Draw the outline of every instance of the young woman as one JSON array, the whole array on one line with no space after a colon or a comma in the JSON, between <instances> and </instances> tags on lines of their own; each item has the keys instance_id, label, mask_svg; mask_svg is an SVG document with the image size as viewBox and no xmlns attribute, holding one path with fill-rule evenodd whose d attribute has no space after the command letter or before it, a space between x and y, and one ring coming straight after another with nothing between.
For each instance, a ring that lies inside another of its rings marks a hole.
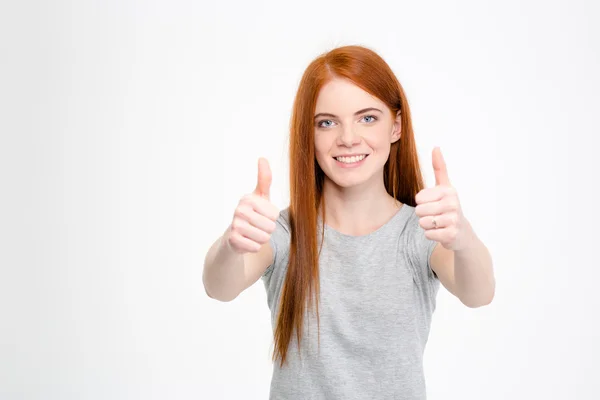
<instances>
[{"instance_id":1,"label":"young woman","mask_svg":"<svg viewBox=\"0 0 600 400\"><path fill-rule=\"evenodd\" d=\"M235 211L232 223L206 254L203 276L205 290L210 297L223 301L231 301L261 277L265 285L274 328L274 364L270 399L426 399L426 391L423 370L423 356L440 283L468 307L479 307L491 303L496 289L490 254L463 214L456 191L452 186L439 148L434 148L432 160L436 181L435 187L425 189L418 159L408 103L402 87L385 61L370 49L358 46L345 46L321 55L309 65L303 76L296 97L291 120L290 151L290 205L280 213L269 200L271 174L266 160L259 159L257 187L254 192L242 198Z\"/></svg>"}]
</instances>

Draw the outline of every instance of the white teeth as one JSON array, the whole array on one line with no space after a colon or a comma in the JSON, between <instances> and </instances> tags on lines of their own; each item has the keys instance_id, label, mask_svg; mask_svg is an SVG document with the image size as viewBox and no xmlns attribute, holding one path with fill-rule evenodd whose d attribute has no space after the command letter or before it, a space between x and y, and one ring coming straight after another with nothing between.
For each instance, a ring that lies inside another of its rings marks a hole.
<instances>
[{"instance_id":1,"label":"white teeth","mask_svg":"<svg viewBox=\"0 0 600 400\"><path fill-rule=\"evenodd\" d=\"M362 160L367 156L365 155L359 155L361 156L341 157L335 157L336 160L340 162L349 164L361 161Z\"/></svg>"}]
</instances>

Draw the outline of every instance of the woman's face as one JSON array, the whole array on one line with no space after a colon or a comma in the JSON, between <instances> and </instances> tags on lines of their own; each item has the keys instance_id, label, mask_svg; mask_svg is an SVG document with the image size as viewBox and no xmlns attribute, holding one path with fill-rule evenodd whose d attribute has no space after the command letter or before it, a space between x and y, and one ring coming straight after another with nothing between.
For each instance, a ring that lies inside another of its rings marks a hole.
<instances>
[{"instance_id":1,"label":"woman's face","mask_svg":"<svg viewBox=\"0 0 600 400\"><path fill-rule=\"evenodd\" d=\"M341 187L346 188L366 184L383 182L383 168L388 158L391 144L399 139L401 126L399 114L393 118L390 109L381 101L347 80L343 79L334 79L322 87L317 99L314 122L315 130L315 147L317 162L329 180Z\"/></svg>"}]
</instances>

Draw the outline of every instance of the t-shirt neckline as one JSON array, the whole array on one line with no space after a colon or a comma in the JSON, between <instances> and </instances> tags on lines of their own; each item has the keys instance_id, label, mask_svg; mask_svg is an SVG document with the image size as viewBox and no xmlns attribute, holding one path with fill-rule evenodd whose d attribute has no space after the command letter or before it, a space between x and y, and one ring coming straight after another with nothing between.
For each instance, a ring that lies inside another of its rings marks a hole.
<instances>
[{"instance_id":1,"label":"t-shirt neckline","mask_svg":"<svg viewBox=\"0 0 600 400\"><path fill-rule=\"evenodd\" d=\"M397 222L404 215L408 205L403 203L396 213L387 221L381 226L375 230L369 233L362 235L351 235L342 233L326 224L325 225L325 233L329 234L342 239L350 240L354 240L369 239L380 234L386 230L391 226ZM321 222L321 216L319 213L318 218L319 222Z\"/></svg>"}]
</instances>

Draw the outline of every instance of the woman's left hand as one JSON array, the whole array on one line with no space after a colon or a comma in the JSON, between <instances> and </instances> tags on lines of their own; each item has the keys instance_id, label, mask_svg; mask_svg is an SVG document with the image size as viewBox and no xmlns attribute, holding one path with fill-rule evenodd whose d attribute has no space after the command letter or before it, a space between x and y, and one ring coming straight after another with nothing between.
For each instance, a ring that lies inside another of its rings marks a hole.
<instances>
[{"instance_id":1,"label":"woman's left hand","mask_svg":"<svg viewBox=\"0 0 600 400\"><path fill-rule=\"evenodd\" d=\"M425 188L418 193L415 198L417 205L415 210L418 217L420 226L424 228L426 237L440 243L447 249L456 251L468 248L473 241L473 230L463 214L456 189L452 187L449 180L445 162L440 149L437 147L433 149L432 160L435 174L436 186L431 188Z\"/></svg>"}]
</instances>

